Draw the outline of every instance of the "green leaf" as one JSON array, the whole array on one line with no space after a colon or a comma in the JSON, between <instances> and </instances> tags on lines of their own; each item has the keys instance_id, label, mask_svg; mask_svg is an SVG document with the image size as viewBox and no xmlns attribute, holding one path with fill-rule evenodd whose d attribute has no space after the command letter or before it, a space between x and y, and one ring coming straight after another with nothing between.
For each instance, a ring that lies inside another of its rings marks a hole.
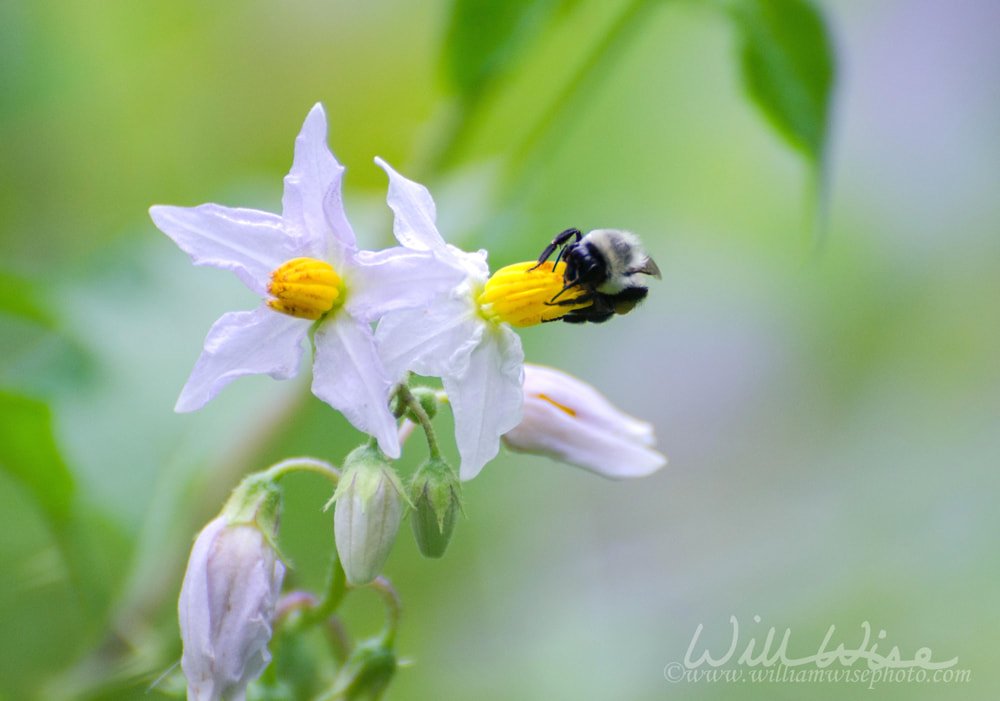
<instances>
[{"instance_id":1,"label":"green leaf","mask_svg":"<svg viewBox=\"0 0 1000 701\"><path fill-rule=\"evenodd\" d=\"M11 699L85 698L62 682L53 685L53 675L79 659L85 647L104 640L110 649L119 638L104 630L108 609L125 576L129 555L126 532L97 510L76 500L56 524L22 481L0 469L0 531L9 535L0 541L0 612L0 659L4 659L4 672L0 677L0 693ZM137 667L109 661L93 672L102 683ZM81 662L79 670L67 673L69 684L100 665ZM126 646L137 652L150 651L148 646ZM109 658L105 647L99 661Z\"/></svg>"},{"instance_id":2,"label":"green leaf","mask_svg":"<svg viewBox=\"0 0 1000 701\"><path fill-rule=\"evenodd\" d=\"M49 316L37 303L34 292L34 286L31 281L10 271L0 269L0 312L23 318L43 325L50 326L52 322Z\"/></svg>"},{"instance_id":3,"label":"green leaf","mask_svg":"<svg viewBox=\"0 0 1000 701\"><path fill-rule=\"evenodd\" d=\"M750 95L779 132L814 162L822 160L828 131L828 115L835 70L835 63L831 41L822 17L808 0L738 0L728 6L741 35L741 62L744 82Z\"/></svg>"},{"instance_id":4,"label":"green leaf","mask_svg":"<svg viewBox=\"0 0 1000 701\"><path fill-rule=\"evenodd\" d=\"M496 76L503 73L546 25L556 12L571 3L564 0L508 0L504 2L494 2L487 0L454 0L446 36L444 61L448 77L465 99L472 100L479 96Z\"/></svg>"},{"instance_id":5,"label":"green leaf","mask_svg":"<svg viewBox=\"0 0 1000 701\"><path fill-rule=\"evenodd\" d=\"M77 388L89 380L93 370L92 360L84 349L60 328L36 282L0 268L0 386L17 395L48 398Z\"/></svg>"},{"instance_id":6,"label":"green leaf","mask_svg":"<svg viewBox=\"0 0 1000 701\"><path fill-rule=\"evenodd\" d=\"M13 475L33 493L48 516L56 525L64 522L69 516L73 492L73 480L56 447L52 433L50 414L47 406L42 403L0 391L0 468Z\"/></svg>"}]
</instances>

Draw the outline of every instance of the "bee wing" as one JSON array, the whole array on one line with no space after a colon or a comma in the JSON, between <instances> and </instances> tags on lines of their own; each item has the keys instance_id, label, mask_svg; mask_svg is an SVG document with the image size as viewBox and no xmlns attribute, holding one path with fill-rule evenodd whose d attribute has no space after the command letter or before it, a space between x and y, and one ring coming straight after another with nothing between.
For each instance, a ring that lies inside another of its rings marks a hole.
<instances>
[{"instance_id":1,"label":"bee wing","mask_svg":"<svg viewBox=\"0 0 1000 701\"><path fill-rule=\"evenodd\" d=\"M642 273L653 276L657 279L662 279L661 273L657 265L652 258L647 256L644 265L636 271Z\"/></svg>"}]
</instances>

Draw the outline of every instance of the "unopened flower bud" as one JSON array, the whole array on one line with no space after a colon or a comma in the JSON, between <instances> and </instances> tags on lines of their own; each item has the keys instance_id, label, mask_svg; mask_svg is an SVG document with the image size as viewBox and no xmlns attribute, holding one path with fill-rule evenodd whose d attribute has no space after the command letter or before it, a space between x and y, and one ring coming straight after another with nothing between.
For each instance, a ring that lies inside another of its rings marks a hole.
<instances>
[{"instance_id":1,"label":"unopened flower bud","mask_svg":"<svg viewBox=\"0 0 1000 701\"><path fill-rule=\"evenodd\" d=\"M271 638L275 603L280 591L285 569L273 544L280 507L280 494L275 486L248 478L235 492L221 515L209 523L198 535L190 556L179 599L178 609L183 649L181 665L188 682L188 701L243 701L248 684L259 677L272 658L266 646Z\"/></svg>"},{"instance_id":2,"label":"unopened flower bud","mask_svg":"<svg viewBox=\"0 0 1000 701\"><path fill-rule=\"evenodd\" d=\"M646 476L666 465L666 458L654 449L655 441L652 426L620 411L591 386L572 376L552 368L524 364L524 407L522 423L503 436L504 443L511 450L542 455L586 469L608 478L619 479Z\"/></svg>"},{"instance_id":3,"label":"unopened flower bud","mask_svg":"<svg viewBox=\"0 0 1000 701\"><path fill-rule=\"evenodd\" d=\"M360 644L352 653L338 675L331 694L332 698L348 701L376 701L382 697L398 666L398 661L394 650L384 644L381 639Z\"/></svg>"},{"instance_id":4,"label":"unopened flower bud","mask_svg":"<svg viewBox=\"0 0 1000 701\"><path fill-rule=\"evenodd\" d=\"M431 458L418 469L413 478L410 489L410 498L414 508L411 514L411 526L420 551L425 557L434 558L442 557L450 541L461 506L461 489L458 476L450 466L439 458Z\"/></svg>"},{"instance_id":5,"label":"unopened flower bud","mask_svg":"<svg viewBox=\"0 0 1000 701\"><path fill-rule=\"evenodd\" d=\"M332 500L335 504L334 520L335 540L338 554L348 582L356 586L367 584L378 576L388 557L394 543L407 500L400 479L385 456L376 447L367 445L358 448L345 458L342 477Z\"/></svg>"}]
</instances>

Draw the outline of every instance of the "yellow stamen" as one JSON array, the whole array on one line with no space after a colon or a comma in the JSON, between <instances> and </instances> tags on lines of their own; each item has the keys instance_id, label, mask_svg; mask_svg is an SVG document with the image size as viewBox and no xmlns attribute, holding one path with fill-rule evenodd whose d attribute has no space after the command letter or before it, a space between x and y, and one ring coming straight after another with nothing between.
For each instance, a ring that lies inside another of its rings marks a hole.
<instances>
[{"instance_id":1,"label":"yellow stamen","mask_svg":"<svg viewBox=\"0 0 1000 701\"><path fill-rule=\"evenodd\" d=\"M572 417L576 418L576 411L557 402L551 398L544 394L539 394L538 397L540 399L548 402Z\"/></svg>"},{"instance_id":2,"label":"yellow stamen","mask_svg":"<svg viewBox=\"0 0 1000 701\"><path fill-rule=\"evenodd\" d=\"M267 291L277 299L267 300L267 305L274 310L296 317L316 320L331 310L341 293L340 286L341 280L329 263L310 258L305 257L289 260L271 273L271 279Z\"/></svg>"},{"instance_id":3,"label":"yellow stamen","mask_svg":"<svg viewBox=\"0 0 1000 701\"><path fill-rule=\"evenodd\" d=\"M521 328L560 318L570 311L588 306L590 301L574 302L582 297L582 291L571 289L563 292L565 263L560 262L557 266L548 261L539 265L534 261L514 264L500 269L491 276L477 300L485 317L509 323L513 326Z\"/></svg>"}]
</instances>

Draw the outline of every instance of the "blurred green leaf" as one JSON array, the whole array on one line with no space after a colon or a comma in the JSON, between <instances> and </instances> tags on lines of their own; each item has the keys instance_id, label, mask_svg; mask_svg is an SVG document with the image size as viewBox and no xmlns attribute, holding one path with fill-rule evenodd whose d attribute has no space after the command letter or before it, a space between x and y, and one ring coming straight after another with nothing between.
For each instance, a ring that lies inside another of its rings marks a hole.
<instances>
[{"instance_id":1,"label":"blurred green leaf","mask_svg":"<svg viewBox=\"0 0 1000 701\"><path fill-rule=\"evenodd\" d=\"M566 0L511 0L507 2L492 2L481 0L455 0L452 8L445 40L445 67L449 78L467 100L475 99L497 76L503 73L556 13L571 3Z\"/></svg>"},{"instance_id":2,"label":"blurred green leaf","mask_svg":"<svg viewBox=\"0 0 1000 701\"><path fill-rule=\"evenodd\" d=\"M52 324L49 315L37 304L33 290L33 283L26 278L6 270L0 270L0 313L6 313L33 321L48 326Z\"/></svg>"},{"instance_id":3,"label":"blurred green leaf","mask_svg":"<svg viewBox=\"0 0 1000 701\"><path fill-rule=\"evenodd\" d=\"M781 134L794 145L802 149L810 160L817 162L822 158L827 136L828 113L835 68L833 49L823 18L808 0L739 0L728 6L741 35L741 61L744 81L751 97Z\"/></svg>"},{"instance_id":4,"label":"blurred green leaf","mask_svg":"<svg viewBox=\"0 0 1000 701\"><path fill-rule=\"evenodd\" d=\"M88 647L121 637L118 632L101 633L114 592L120 589L129 551L125 532L107 517L91 506L74 499L61 521L55 523L21 479L0 470L0 531L15 535L0 542L0 609L0 659L4 660L4 672L0 677L0 692L17 699L49 699L82 698L77 694L42 693L40 689L59 670L65 669ZM122 674L122 670L104 669L101 678L106 679Z\"/></svg>"},{"instance_id":5,"label":"blurred green leaf","mask_svg":"<svg viewBox=\"0 0 1000 701\"><path fill-rule=\"evenodd\" d=\"M47 406L39 402L0 391L0 467L18 479L35 495L45 512L54 523L62 523L68 517L73 493L73 480L57 449L52 435L50 414Z\"/></svg>"},{"instance_id":6,"label":"blurred green leaf","mask_svg":"<svg viewBox=\"0 0 1000 701\"><path fill-rule=\"evenodd\" d=\"M44 297L34 280L0 269L0 385L17 395L48 398L78 388L91 377L93 370L92 359L79 343L62 329L57 319L50 313Z\"/></svg>"}]
</instances>

